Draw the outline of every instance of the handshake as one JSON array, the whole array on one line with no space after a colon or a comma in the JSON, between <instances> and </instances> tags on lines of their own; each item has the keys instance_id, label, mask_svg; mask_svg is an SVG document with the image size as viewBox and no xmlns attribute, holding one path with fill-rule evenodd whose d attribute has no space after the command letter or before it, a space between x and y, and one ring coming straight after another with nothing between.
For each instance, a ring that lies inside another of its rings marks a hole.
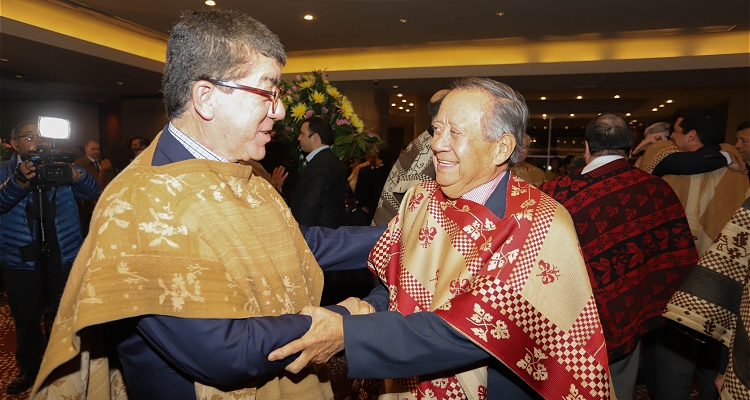
<instances>
[{"instance_id":1,"label":"handshake","mask_svg":"<svg viewBox=\"0 0 750 400\"><path fill-rule=\"evenodd\" d=\"M305 335L270 353L268 357L269 361L281 360L293 354L301 352L298 358L286 367L286 370L292 373L297 373L311 363L325 363L334 355L344 349L343 319L341 315L321 307L305 306L300 313L312 317L311 327ZM368 303L355 297L351 297L337 304L346 308L351 315L363 315L375 312L374 307Z\"/></svg>"}]
</instances>

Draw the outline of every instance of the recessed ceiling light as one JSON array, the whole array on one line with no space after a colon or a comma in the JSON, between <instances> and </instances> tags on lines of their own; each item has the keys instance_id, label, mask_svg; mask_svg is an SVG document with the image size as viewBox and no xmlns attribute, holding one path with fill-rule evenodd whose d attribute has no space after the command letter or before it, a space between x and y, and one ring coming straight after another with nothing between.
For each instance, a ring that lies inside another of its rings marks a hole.
<instances>
[{"instance_id":1,"label":"recessed ceiling light","mask_svg":"<svg viewBox=\"0 0 750 400\"><path fill-rule=\"evenodd\" d=\"M632 123L636 123L637 121L637 119L634 119L630 122Z\"/></svg>"},{"instance_id":2,"label":"recessed ceiling light","mask_svg":"<svg viewBox=\"0 0 750 400\"><path fill-rule=\"evenodd\" d=\"M497 11L496 16L503 16L506 14L503 12L498 12Z\"/></svg>"},{"instance_id":3,"label":"recessed ceiling light","mask_svg":"<svg viewBox=\"0 0 750 400\"><path fill-rule=\"evenodd\" d=\"M122 85L125 83L121 82L117 82L117 85Z\"/></svg>"},{"instance_id":4,"label":"recessed ceiling light","mask_svg":"<svg viewBox=\"0 0 750 400\"><path fill-rule=\"evenodd\" d=\"M674 101L670 99L665 102L667 103L671 103Z\"/></svg>"},{"instance_id":5,"label":"recessed ceiling light","mask_svg":"<svg viewBox=\"0 0 750 400\"><path fill-rule=\"evenodd\" d=\"M631 116L631 113L626 113L625 116Z\"/></svg>"},{"instance_id":6,"label":"recessed ceiling light","mask_svg":"<svg viewBox=\"0 0 750 400\"><path fill-rule=\"evenodd\" d=\"M409 112L410 112L410 109L407 109L404 111Z\"/></svg>"},{"instance_id":7,"label":"recessed ceiling light","mask_svg":"<svg viewBox=\"0 0 750 400\"><path fill-rule=\"evenodd\" d=\"M620 97L620 95L614 95L615 100L616 99L619 99Z\"/></svg>"},{"instance_id":8,"label":"recessed ceiling light","mask_svg":"<svg viewBox=\"0 0 750 400\"><path fill-rule=\"evenodd\" d=\"M16 75L16 78L23 78L23 76L21 75Z\"/></svg>"},{"instance_id":9,"label":"recessed ceiling light","mask_svg":"<svg viewBox=\"0 0 750 400\"><path fill-rule=\"evenodd\" d=\"M546 98L547 97L543 96L539 99L544 100L546 100Z\"/></svg>"},{"instance_id":10,"label":"recessed ceiling light","mask_svg":"<svg viewBox=\"0 0 750 400\"><path fill-rule=\"evenodd\" d=\"M206 0L205 3L206 5L211 6L215 6L216 4L214 0Z\"/></svg>"},{"instance_id":11,"label":"recessed ceiling light","mask_svg":"<svg viewBox=\"0 0 750 400\"><path fill-rule=\"evenodd\" d=\"M391 105L395 107L396 105L396 103L392 103Z\"/></svg>"},{"instance_id":12,"label":"recessed ceiling light","mask_svg":"<svg viewBox=\"0 0 750 400\"><path fill-rule=\"evenodd\" d=\"M403 94L399 93L398 95L397 93L397 97L403 97Z\"/></svg>"},{"instance_id":13,"label":"recessed ceiling light","mask_svg":"<svg viewBox=\"0 0 750 400\"><path fill-rule=\"evenodd\" d=\"M658 108L653 108L652 111L654 112L658 111Z\"/></svg>"},{"instance_id":14,"label":"recessed ceiling light","mask_svg":"<svg viewBox=\"0 0 750 400\"><path fill-rule=\"evenodd\" d=\"M570 117L574 117L576 115L572 113L571 112Z\"/></svg>"},{"instance_id":15,"label":"recessed ceiling light","mask_svg":"<svg viewBox=\"0 0 750 400\"><path fill-rule=\"evenodd\" d=\"M578 99L582 99L583 97L579 95L580 96L575 97Z\"/></svg>"},{"instance_id":16,"label":"recessed ceiling light","mask_svg":"<svg viewBox=\"0 0 750 400\"><path fill-rule=\"evenodd\" d=\"M308 21L310 21L314 19L314 16L310 14L307 14L303 16L303 20L304 19Z\"/></svg>"},{"instance_id":17,"label":"recessed ceiling light","mask_svg":"<svg viewBox=\"0 0 750 400\"><path fill-rule=\"evenodd\" d=\"M403 110L405 108L401 106L397 108L401 109L399 110Z\"/></svg>"},{"instance_id":18,"label":"recessed ceiling light","mask_svg":"<svg viewBox=\"0 0 750 400\"><path fill-rule=\"evenodd\" d=\"M542 117L545 118L547 117L547 114L542 114Z\"/></svg>"},{"instance_id":19,"label":"recessed ceiling light","mask_svg":"<svg viewBox=\"0 0 750 400\"><path fill-rule=\"evenodd\" d=\"M409 103L409 106L414 106L414 103Z\"/></svg>"},{"instance_id":20,"label":"recessed ceiling light","mask_svg":"<svg viewBox=\"0 0 750 400\"><path fill-rule=\"evenodd\" d=\"M396 89L400 86L396 85L391 86L395 89Z\"/></svg>"},{"instance_id":21,"label":"recessed ceiling light","mask_svg":"<svg viewBox=\"0 0 750 400\"><path fill-rule=\"evenodd\" d=\"M407 19L403 19L403 18L399 20L401 23L405 23L409 21Z\"/></svg>"},{"instance_id":22,"label":"recessed ceiling light","mask_svg":"<svg viewBox=\"0 0 750 400\"><path fill-rule=\"evenodd\" d=\"M567 126L565 126L564 129L569 129L569 127Z\"/></svg>"},{"instance_id":23,"label":"recessed ceiling light","mask_svg":"<svg viewBox=\"0 0 750 400\"><path fill-rule=\"evenodd\" d=\"M5 62L9 61L9 60L4 58L0 58L0 61Z\"/></svg>"},{"instance_id":24,"label":"recessed ceiling light","mask_svg":"<svg viewBox=\"0 0 750 400\"><path fill-rule=\"evenodd\" d=\"M547 129L547 126L543 126L543 129Z\"/></svg>"},{"instance_id":25,"label":"recessed ceiling light","mask_svg":"<svg viewBox=\"0 0 750 400\"><path fill-rule=\"evenodd\" d=\"M665 104L661 104L660 103L659 108L664 108L665 106Z\"/></svg>"},{"instance_id":26,"label":"recessed ceiling light","mask_svg":"<svg viewBox=\"0 0 750 400\"><path fill-rule=\"evenodd\" d=\"M408 101L406 99L402 99L402 103L406 103Z\"/></svg>"}]
</instances>

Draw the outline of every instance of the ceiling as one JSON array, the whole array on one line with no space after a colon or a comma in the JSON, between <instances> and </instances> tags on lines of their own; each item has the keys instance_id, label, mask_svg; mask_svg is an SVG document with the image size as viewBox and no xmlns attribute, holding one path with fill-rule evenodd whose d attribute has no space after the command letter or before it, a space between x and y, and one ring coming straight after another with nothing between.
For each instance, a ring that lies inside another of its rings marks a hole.
<instances>
[{"instance_id":1,"label":"ceiling","mask_svg":"<svg viewBox=\"0 0 750 400\"><path fill-rule=\"evenodd\" d=\"M333 53L366 51L371 48L430 46L443 42L461 43L467 41L506 39L521 40L527 43L551 42L569 39L596 40L644 35L667 35L750 30L750 3L746 0L715 0L709 3L695 0L581 0L565 2L553 0L294 0L218 0L215 8L236 9L247 13L266 24L278 35L290 56L326 49ZM700 68L673 62L673 68L666 70L586 73L520 72L495 77L519 91L527 98L532 114L590 114L604 111L631 112L635 115L650 115L650 110L670 98L675 102L652 115L669 115L677 107L698 103L721 103L738 90L747 91L750 86L750 58L744 66ZM5 101L60 99L87 102L115 102L121 98L160 96L160 63L153 62L142 65L92 51L78 51L50 36L20 34L26 27L2 17L0 32L0 100ZM82 0L78 3L64 0L53 2L140 26L152 36L166 38L170 29L184 9L209 9L201 0ZM401 92L413 95L433 92L449 85L452 76L417 79L382 78L375 72L367 72L359 79L336 82L342 91L373 87L391 93ZM308 22L301 17L310 13L316 18ZM474 74L483 74L479 67Z\"/></svg>"}]
</instances>

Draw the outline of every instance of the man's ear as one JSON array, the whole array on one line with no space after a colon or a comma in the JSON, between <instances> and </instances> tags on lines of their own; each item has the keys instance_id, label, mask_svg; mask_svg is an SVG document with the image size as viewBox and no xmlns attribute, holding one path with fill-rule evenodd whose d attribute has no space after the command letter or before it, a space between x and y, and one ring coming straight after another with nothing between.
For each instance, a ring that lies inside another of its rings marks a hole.
<instances>
[{"instance_id":1,"label":"man's ear","mask_svg":"<svg viewBox=\"0 0 750 400\"><path fill-rule=\"evenodd\" d=\"M687 133L689 141L698 140L697 133L697 131L696 130L692 130Z\"/></svg>"},{"instance_id":2,"label":"man's ear","mask_svg":"<svg viewBox=\"0 0 750 400\"><path fill-rule=\"evenodd\" d=\"M517 143L515 137L510 134L503 134L499 140L496 143L497 148L493 162L494 162L494 165L499 166L506 162L510 157L516 147Z\"/></svg>"},{"instance_id":3,"label":"man's ear","mask_svg":"<svg viewBox=\"0 0 750 400\"><path fill-rule=\"evenodd\" d=\"M10 142L11 146L16 152L20 152L18 144L18 139L11 139Z\"/></svg>"},{"instance_id":4,"label":"man's ear","mask_svg":"<svg viewBox=\"0 0 750 400\"><path fill-rule=\"evenodd\" d=\"M589 145L587 141L584 141L585 145L584 159L587 160L591 157Z\"/></svg>"},{"instance_id":5,"label":"man's ear","mask_svg":"<svg viewBox=\"0 0 750 400\"><path fill-rule=\"evenodd\" d=\"M216 98L215 97L218 93L218 88L209 82L204 80L198 80L191 87L191 106L195 111L199 115L205 120L212 120L214 117Z\"/></svg>"}]
</instances>

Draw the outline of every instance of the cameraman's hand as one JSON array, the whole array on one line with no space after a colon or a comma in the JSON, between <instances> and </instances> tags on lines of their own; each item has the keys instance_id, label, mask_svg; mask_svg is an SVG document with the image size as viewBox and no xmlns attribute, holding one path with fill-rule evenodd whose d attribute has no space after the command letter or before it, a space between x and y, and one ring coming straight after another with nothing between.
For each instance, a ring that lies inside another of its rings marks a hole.
<instances>
[{"instance_id":1,"label":"cameraman's hand","mask_svg":"<svg viewBox=\"0 0 750 400\"><path fill-rule=\"evenodd\" d=\"M36 167L32 161L26 160L28 161L22 161L18 166L15 173L16 177L16 182L21 188L25 188L29 186L32 178L36 176ZM23 176L26 179L25 183L18 179Z\"/></svg>"},{"instance_id":2,"label":"cameraman's hand","mask_svg":"<svg viewBox=\"0 0 750 400\"><path fill-rule=\"evenodd\" d=\"M82 177L82 173L79 169L75 167L71 164L72 174L72 181L77 181Z\"/></svg>"}]
</instances>

